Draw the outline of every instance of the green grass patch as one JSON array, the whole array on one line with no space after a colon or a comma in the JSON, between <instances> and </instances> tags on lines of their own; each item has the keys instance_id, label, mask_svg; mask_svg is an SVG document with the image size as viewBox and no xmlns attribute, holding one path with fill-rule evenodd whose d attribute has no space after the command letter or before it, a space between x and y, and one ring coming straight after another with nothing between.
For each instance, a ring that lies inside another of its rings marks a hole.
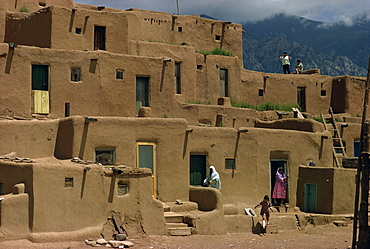
<instances>
[{"instance_id":1,"label":"green grass patch","mask_svg":"<svg viewBox=\"0 0 370 249\"><path fill-rule=\"evenodd\" d=\"M231 105L234 107L242 108L246 108L253 109L259 111L263 111L272 110L283 111L287 112L292 111L292 108L298 108L301 112L301 110L300 106L296 103L281 104L277 104L270 102L266 102L259 105L255 105L244 102L239 102L234 99L231 98Z\"/></svg>"},{"instance_id":2,"label":"green grass patch","mask_svg":"<svg viewBox=\"0 0 370 249\"><path fill-rule=\"evenodd\" d=\"M211 51L199 50L201 51L197 51L195 52L200 53L204 55L218 55L229 56L233 57L234 56L232 52L224 50L224 49L217 47L215 48Z\"/></svg>"}]
</instances>

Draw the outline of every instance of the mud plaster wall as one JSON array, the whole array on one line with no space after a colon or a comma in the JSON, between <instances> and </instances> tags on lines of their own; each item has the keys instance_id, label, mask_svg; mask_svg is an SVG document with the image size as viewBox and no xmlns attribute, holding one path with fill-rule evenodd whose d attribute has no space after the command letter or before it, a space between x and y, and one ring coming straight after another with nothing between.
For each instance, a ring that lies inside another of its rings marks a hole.
<instances>
[{"instance_id":1,"label":"mud plaster wall","mask_svg":"<svg viewBox=\"0 0 370 249\"><path fill-rule=\"evenodd\" d=\"M163 211L157 202L151 198L151 177L149 172L143 175L133 176L120 175L112 178L112 175L105 175L100 166L89 165L92 170L87 172L82 169L84 165L71 163L67 165L58 163L51 163L47 164L36 164L33 166L34 170L34 186L32 194L34 198L33 203L34 207L31 226L32 233L49 232L58 232L78 230L87 227L101 227L108 217L110 211L120 212L123 217L124 228L127 230L129 236L141 235L144 232L150 234L164 234L164 221L162 213ZM117 195L117 183L121 179L128 183L129 189L128 195L120 196ZM65 177L73 178L73 187L65 187Z\"/></svg>"},{"instance_id":2,"label":"mud plaster wall","mask_svg":"<svg viewBox=\"0 0 370 249\"><path fill-rule=\"evenodd\" d=\"M118 55L113 56L103 52L83 52L45 49L35 48L17 47L10 65L9 74L4 74L5 94L0 95L0 101L3 111L7 109L13 115L30 117L32 112L31 83L31 64L42 65L49 65L50 76L49 85L50 113L49 117L63 117L65 112L65 103L71 103L71 115L77 114L82 115L131 116L135 116L135 100L136 76L148 76L150 87L150 105L154 110L158 110L159 101L156 97L160 87L160 78L163 64L161 59L142 57L138 61L136 56ZM81 80L76 82L71 81L71 67L81 68ZM116 80L116 69L124 70L124 80ZM5 67L7 62L4 58L0 58L0 62ZM5 52L7 47L2 47ZM156 111L152 112L157 115Z\"/></svg>"},{"instance_id":3,"label":"mud plaster wall","mask_svg":"<svg viewBox=\"0 0 370 249\"><path fill-rule=\"evenodd\" d=\"M12 152L16 152L14 156L21 157L39 158L40 157L52 157L54 153L57 132L58 132L58 120L42 121L18 121L2 120L0 123L0 155L4 155Z\"/></svg>"},{"instance_id":4,"label":"mud plaster wall","mask_svg":"<svg viewBox=\"0 0 370 249\"><path fill-rule=\"evenodd\" d=\"M366 78L353 77L347 76L342 76L333 78L332 89L333 89L332 102L333 111L337 113L347 113L353 115L353 116L362 115L363 110L364 94L365 88Z\"/></svg>"},{"instance_id":5,"label":"mud plaster wall","mask_svg":"<svg viewBox=\"0 0 370 249\"><path fill-rule=\"evenodd\" d=\"M97 117L98 122L89 124L86 134L85 142L81 142L84 132L84 118L80 117L73 117L73 145L70 145L73 149L72 155L67 155L68 151L64 152L64 157L79 157L82 149L83 154L82 159L95 161L95 149L115 149L116 153L116 164L123 164L136 167L136 142L150 142L156 144L156 158L158 198L163 201L188 200L188 188L189 182L188 157L183 157L185 140L187 124L184 119L174 119L120 118L111 118ZM56 148L61 154L64 149ZM65 140L63 135L60 140ZM66 145L63 141L60 145Z\"/></svg>"},{"instance_id":6,"label":"mud plaster wall","mask_svg":"<svg viewBox=\"0 0 370 249\"><path fill-rule=\"evenodd\" d=\"M259 114L257 111L251 109L243 108L233 108L229 106L213 105L181 104L179 103L173 107L173 112L169 113L169 117L182 117L186 119L190 125L201 125L216 126L217 115L222 115L222 126L227 127L231 127L235 128L242 127L253 127L255 118L257 118Z\"/></svg>"},{"instance_id":7,"label":"mud plaster wall","mask_svg":"<svg viewBox=\"0 0 370 249\"><path fill-rule=\"evenodd\" d=\"M135 9L131 11L125 11L129 24L129 40L139 40L169 43L177 45L189 45L195 48L195 50L200 50L211 51L216 47L220 47L222 41L217 41L215 38L216 35L221 36L223 22L201 18L198 16L171 16L170 14L158 12L138 10ZM222 48L235 54L241 61L242 57L242 50L241 25L237 24L226 24L224 30L224 36Z\"/></svg>"},{"instance_id":8,"label":"mud plaster wall","mask_svg":"<svg viewBox=\"0 0 370 249\"><path fill-rule=\"evenodd\" d=\"M51 37L52 15L51 8L46 8L32 13L15 13L8 16L6 22L5 38L5 42L32 46L43 47L51 47Z\"/></svg>"},{"instance_id":9,"label":"mud plaster wall","mask_svg":"<svg viewBox=\"0 0 370 249\"><path fill-rule=\"evenodd\" d=\"M305 87L306 91L306 112L311 113L327 113L330 105L331 87L331 77L322 75L299 75L293 74L287 75L262 73L246 70L242 70L241 75L241 84L240 89L244 94L240 100L254 104L261 104L265 102L270 102L279 104L292 103L297 103L297 87ZM259 96L258 90L263 90L263 96ZM326 91L326 96L321 96L321 91Z\"/></svg>"},{"instance_id":10,"label":"mud plaster wall","mask_svg":"<svg viewBox=\"0 0 370 249\"><path fill-rule=\"evenodd\" d=\"M349 213L353 212L353 202L355 190L355 170L351 169L328 168L299 166L299 172L297 196L297 206L304 212L304 200L305 196L304 183L317 183L317 212L331 214Z\"/></svg>"},{"instance_id":11,"label":"mud plaster wall","mask_svg":"<svg viewBox=\"0 0 370 249\"><path fill-rule=\"evenodd\" d=\"M130 41L129 53L134 55L143 56L148 56L161 57L165 59L171 58L171 62L163 62L160 86L158 94L161 100L160 105L163 112L164 113L168 112L168 109L172 109L174 104L175 99L181 102L184 102L196 99L196 86L197 84L194 72L196 67L195 62L195 52L193 47L187 46L177 46L156 42ZM180 63L181 80L181 94L175 93L174 72L175 63Z\"/></svg>"},{"instance_id":12,"label":"mud plaster wall","mask_svg":"<svg viewBox=\"0 0 370 249\"><path fill-rule=\"evenodd\" d=\"M69 9L53 8L52 33L52 39L51 48L57 49L80 50L94 50L94 26L101 26L105 27L105 50L110 52L123 54L127 54L127 28L128 24L125 15L120 11L113 12L103 11L94 11L77 8L73 11ZM81 33L79 34L76 33L76 28L80 29Z\"/></svg>"},{"instance_id":13,"label":"mud plaster wall","mask_svg":"<svg viewBox=\"0 0 370 249\"><path fill-rule=\"evenodd\" d=\"M197 65L201 65L203 66L201 70L197 70L197 91L196 100L208 101L212 104L217 104L217 99L220 97L229 97L237 99L241 98L241 93L239 88L240 84L240 76L242 65L240 61L237 57L232 57L215 55L211 55L203 56L203 64L201 56L197 55ZM227 69L228 75L228 96L221 96L220 83L220 69Z\"/></svg>"},{"instance_id":14,"label":"mud plaster wall","mask_svg":"<svg viewBox=\"0 0 370 249\"><path fill-rule=\"evenodd\" d=\"M355 190L356 176L356 169L334 169L334 184L333 189L334 187L333 213L352 213L354 209Z\"/></svg>"},{"instance_id":15,"label":"mud plaster wall","mask_svg":"<svg viewBox=\"0 0 370 249\"><path fill-rule=\"evenodd\" d=\"M361 128L361 124L351 123L347 123L349 127L344 127L340 125L343 123L337 123L338 128L342 138L343 138L343 142L346 150L346 155L350 157L354 157L354 143L355 141L359 142L360 140Z\"/></svg>"},{"instance_id":16,"label":"mud plaster wall","mask_svg":"<svg viewBox=\"0 0 370 249\"><path fill-rule=\"evenodd\" d=\"M289 184L289 201L294 206L296 202L296 195L298 171L298 165L306 164L308 160L312 160L319 165L325 167L332 167L332 161L330 142L321 142L321 134L304 132L279 130L271 130L254 128L250 128L247 133L241 133L238 141L238 136L236 130L229 128L217 128L195 127L193 131L189 136L187 153L192 154L202 154L207 155L207 166L214 165L221 176L223 200L225 204L230 203L248 203L252 205L256 203L266 194L270 195L270 173L269 167L270 159L287 159L288 174L290 175ZM225 157L233 157L236 156L236 170L225 170ZM274 151L273 156L269 154Z\"/></svg>"}]
</instances>

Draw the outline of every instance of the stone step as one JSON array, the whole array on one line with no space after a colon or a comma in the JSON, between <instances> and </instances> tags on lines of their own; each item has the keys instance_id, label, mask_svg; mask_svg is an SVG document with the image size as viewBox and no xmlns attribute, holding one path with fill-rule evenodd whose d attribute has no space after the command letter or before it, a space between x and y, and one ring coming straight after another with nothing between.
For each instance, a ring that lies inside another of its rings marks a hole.
<instances>
[{"instance_id":1,"label":"stone step","mask_svg":"<svg viewBox=\"0 0 370 249\"><path fill-rule=\"evenodd\" d=\"M163 211L166 212L170 212L171 210L170 206L166 205L163 205Z\"/></svg>"},{"instance_id":2,"label":"stone step","mask_svg":"<svg viewBox=\"0 0 370 249\"><path fill-rule=\"evenodd\" d=\"M180 227L178 228L168 228L169 234L172 236L186 236L191 235L191 227Z\"/></svg>"},{"instance_id":3,"label":"stone step","mask_svg":"<svg viewBox=\"0 0 370 249\"><path fill-rule=\"evenodd\" d=\"M286 206L273 206L274 211L276 210L277 212L282 213L292 213L296 212L295 208L294 207Z\"/></svg>"},{"instance_id":4,"label":"stone step","mask_svg":"<svg viewBox=\"0 0 370 249\"><path fill-rule=\"evenodd\" d=\"M266 233L274 234L278 234L278 227L274 225L269 225L267 226L266 227Z\"/></svg>"},{"instance_id":5,"label":"stone step","mask_svg":"<svg viewBox=\"0 0 370 249\"><path fill-rule=\"evenodd\" d=\"M166 228L179 228L188 227L188 224L184 223L166 223Z\"/></svg>"},{"instance_id":6,"label":"stone step","mask_svg":"<svg viewBox=\"0 0 370 249\"><path fill-rule=\"evenodd\" d=\"M164 215L166 223L182 223L184 218L183 215L177 214L178 213L168 212L164 212Z\"/></svg>"}]
</instances>

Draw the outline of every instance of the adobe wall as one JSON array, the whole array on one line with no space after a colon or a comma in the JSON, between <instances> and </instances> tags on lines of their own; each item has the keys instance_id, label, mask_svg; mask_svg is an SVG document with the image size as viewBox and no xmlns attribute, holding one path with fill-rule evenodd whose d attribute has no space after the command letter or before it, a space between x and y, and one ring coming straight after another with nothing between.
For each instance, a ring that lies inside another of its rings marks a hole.
<instances>
[{"instance_id":1,"label":"adobe wall","mask_svg":"<svg viewBox=\"0 0 370 249\"><path fill-rule=\"evenodd\" d=\"M270 195L270 177L269 164L271 159L283 159L287 160L288 175L290 175L289 184L289 203L294 206L296 202L296 194L298 174L298 165L307 164L308 159L314 161L317 165L325 167L331 167L333 163L331 145L329 141L323 141L321 138L322 133L314 133L294 131L253 128L248 128L248 132L238 134L235 129L229 128L221 128L193 127L193 132L189 134L187 143L188 147L187 154L202 154L207 155L207 165L214 165L220 175L222 183L222 187L221 191L224 203L247 203L254 205L266 194ZM236 170L225 169L225 157L236 157Z\"/></svg>"},{"instance_id":2,"label":"adobe wall","mask_svg":"<svg viewBox=\"0 0 370 249\"><path fill-rule=\"evenodd\" d=\"M297 87L306 87L306 112L314 114L324 113L328 113L328 108L330 105L331 97L331 86L332 82L330 76L319 75L281 74L271 74L246 70L242 70L241 75L241 83L240 90L243 94L239 100L252 104L257 105L267 102L270 102L278 104L297 103ZM326 96L321 96L321 91L326 91ZM263 96L259 96L259 90L263 90Z\"/></svg>"},{"instance_id":3,"label":"adobe wall","mask_svg":"<svg viewBox=\"0 0 370 249\"><path fill-rule=\"evenodd\" d=\"M55 147L58 129L58 120L48 120L44 121L36 120L32 121L26 120L20 120L16 121L12 120L0 120L0 155L5 155L14 152L16 157L32 158L49 157L53 157Z\"/></svg>"},{"instance_id":4,"label":"adobe wall","mask_svg":"<svg viewBox=\"0 0 370 249\"><path fill-rule=\"evenodd\" d=\"M52 118L65 116L65 103L71 103L71 115L135 116L135 110L136 76L150 76L150 104L153 108L153 114L158 115L159 106L162 100L155 96L160 92L163 63L162 58L151 58L141 56L139 61L137 56L122 55L116 54L112 55L99 51L83 52L35 48L19 46L14 49L14 55L10 61L10 55L5 58L0 58L0 66L9 68L9 72L2 75L5 92L0 97L1 114L5 111L13 116L30 117L32 113L31 82L31 64L42 65L49 65L50 78L49 83L50 113L48 117ZM81 81L71 82L71 67L79 67L81 71ZM124 79L118 81L115 77L117 69L124 70ZM169 86L166 72L162 92L167 92ZM1 49L5 52L9 51L8 45L2 44Z\"/></svg>"},{"instance_id":5,"label":"adobe wall","mask_svg":"<svg viewBox=\"0 0 370 249\"><path fill-rule=\"evenodd\" d=\"M236 128L241 127L254 127L255 119L264 115L252 109L242 108L233 108L230 104L220 105L208 105L181 103L177 102L174 106L172 112L167 116L177 118L181 117L186 119L189 125L195 125L217 127L215 126ZM217 121L220 121L219 125ZM216 118L219 117L219 120ZM277 120L277 114L276 117Z\"/></svg>"},{"instance_id":6,"label":"adobe wall","mask_svg":"<svg viewBox=\"0 0 370 249\"><path fill-rule=\"evenodd\" d=\"M46 48L51 46L51 38L52 32L51 28L52 24L52 8L48 7L31 13L16 13L16 12L8 14L6 22L5 35L5 39L4 39L6 43L13 43L23 45L42 47Z\"/></svg>"},{"instance_id":7,"label":"adobe wall","mask_svg":"<svg viewBox=\"0 0 370 249\"><path fill-rule=\"evenodd\" d=\"M215 55L204 55L197 53L197 67L201 65L201 69L196 69L197 83L197 100L205 101L209 101L213 104L217 104L217 99L221 97L228 97L236 99L240 99L246 93L241 91L240 85L240 81L242 66L242 64L238 57L234 57ZM228 73L228 96L221 96L220 83L220 69L227 69Z\"/></svg>"},{"instance_id":8,"label":"adobe wall","mask_svg":"<svg viewBox=\"0 0 370 249\"><path fill-rule=\"evenodd\" d=\"M313 183L317 184L317 207L316 212L319 213L334 214L349 213L353 213L353 204L355 189L355 178L356 170L352 169L330 168L299 166L299 170L297 196L297 206L304 212L304 206L305 190L304 183Z\"/></svg>"},{"instance_id":9,"label":"adobe wall","mask_svg":"<svg viewBox=\"0 0 370 249\"><path fill-rule=\"evenodd\" d=\"M152 199L151 192L151 174L149 170L145 169L136 170L124 169L124 173L120 175L112 175L112 171L108 169L104 170L101 166L94 164L87 165L52 159L36 159L36 163L28 164L26 168L21 164L12 162L0 161L1 181L5 183L10 183L9 179L3 179L9 174L13 175L18 173L19 182L25 182L25 191L29 196L28 212L30 223L30 233L28 238L54 240L83 239L87 236L98 236L102 232L103 226L113 211L121 214L124 228L127 232L129 237L133 238L144 234L165 234L165 222L163 216L163 208L158 201ZM117 185L120 180L128 185L128 193L124 195L118 195ZM65 178L73 178L73 186L66 186ZM8 209L2 209L2 215L13 216ZM10 227L3 223L1 228L8 231ZM19 228L24 231L23 223L19 222ZM92 171L85 171L84 166L89 166ZM32 169L32 173L26 172L27 168ZM10 197L4 195L5 201ZM30 176L33 182L27 181Z\"/></svg>"},{"instance_id":10,"label":"adobe wall","mask_svg":"<svg viewBox=\"0 0 370 249\"><path fill-rule=\"evenodd\" d=\"M356 141L360 141L361 128L361 124L353 123L344 123L349 125L346 127L341 126L342 123L337 123L338 128L342 138L343 138L343 142L346 149L346 155L349 157L354 157L354 142Z\"/></svg>"},{"instance_id":11,"label":"adobe wall","mask_svg":"<svg viewBox=\"0 0 370 249\"><path fill-rule=\"evenodd\" d=\"M94 50L94 26L102 26L106 28L105 39L105 50L114 53L123 54L127 54L127 48L128 44L127 39L127 30L128 22L126 16L120 10L110 11L104 10L100 11L82 8L66 9L53 7L52 12L52 27L51 25L52 37L51 48L55 49L78 50ZM80 29L80 34L76 33L76 29Z\"/></svg>"},{"instance_id":12,"label":"adobe wall","mask_svg":"<svg viewBox=\"0 0 370 249\"><path fill-rule=\"evenodd\" d=\"M332 86L333 92L331 102L332 102L332 106L334 113L345 113L350 114L354 116L362 115L363 111L364 94L365 90L366 82L366 77L350 77L352 76L344 76L334 77L332 81Z\"/></svg>"},{"instance_id":13,"label":"adobe wall","mask_svg":"<svg viewBox=\"0 0 370 249\"><path fill-rule=\"evenodd\" d=\"M86 124L84 117L72 117L64 120L61 124L60 128L74 133L60 134L56 148L57 157L68 158L78 157L88 160L95 161L95 149L100 148L104 149L111 148L116 150L116 164L123 164L133 166L137 165L136 142L151 142L156 144L156 159L158 190L158 199L162 201L174 201L179 198L184 201L188 200L189 192L188 188L189 182L188 158L184 156L187 123L184 119L134 118L118 118L96 117L99 121L92 123Z\"/></svg>"},{"instance_id":14,"label":"adobe wall","mask_svg":"<svg viewBox=\"0 0 370 249\"><path fill-rule=\"evenodd\" d=\"M195 100L197 97L197 81L194 72L196 67L195 60L196 53L193 47L189 46L177 46L156 42L134 41L129 42L129 54L140 56L156 57L166 59L171 59L170 63L163 61L160 86L158 94L160 99L163 99L160 103L161 109L163 113L168 113L173 107L174 103L174 99L181 102L186 102L190 100ZM175 91L174 76L175 72L174 71L175 63L180 63L181 81L181 94L177 94ZM158 116L162 116L160 112Z\"/></svg>"},{"instance_id":15,"label":"adobe wall","mask_svg":"<svg viewBox=\"0 0 370 249\"><path fill-rule=\"evenodd\" d=\"M356 169L339 169L335 168L334 180L334 184L333 189L334 187L333 208L333 213L352 213L354 209L355 192L356 176Z\"/></svg>"},{"instance_id":16,"label":"adobe wall","mask_svg":"<svg viewBox=\"0 0 370 249\"><path fill-rule=\"evenodd\" d=\"M199 17L200 16L172 15L168 13L149 11L134 9L125 10L129 24L128 28L129 40L133 40L140 41L140 40L149 41L162 42L177 45L186 45L194 47L195 50L211 51L216 47L221 47L225 50L230 51L240 59L238 60L242 60L242 27L240 24L228 23L223 24L223 22ZM216 35L221 37L216 41ZM224 33L222 40L222 29Z\"/></svg>"}]
</instances>

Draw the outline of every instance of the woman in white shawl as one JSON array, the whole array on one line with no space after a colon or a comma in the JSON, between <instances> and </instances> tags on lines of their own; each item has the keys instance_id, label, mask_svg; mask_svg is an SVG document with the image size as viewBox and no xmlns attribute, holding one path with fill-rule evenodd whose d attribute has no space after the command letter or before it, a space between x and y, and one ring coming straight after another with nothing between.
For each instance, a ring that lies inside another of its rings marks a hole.
<instances>
[{"instance_id":1,"label":"woman in white shawl","mask_svg":"<svg viewBox=\"0 0 370 249\"><path fill-rule=\"evenodd\" d=\"M221 183L219 175L214 166L210 166L209 169L209 173L208 177L204 180L204 184L206 184L210 187L217 188L215 189L221 190Z\"/></svg>"}]
</instances>

